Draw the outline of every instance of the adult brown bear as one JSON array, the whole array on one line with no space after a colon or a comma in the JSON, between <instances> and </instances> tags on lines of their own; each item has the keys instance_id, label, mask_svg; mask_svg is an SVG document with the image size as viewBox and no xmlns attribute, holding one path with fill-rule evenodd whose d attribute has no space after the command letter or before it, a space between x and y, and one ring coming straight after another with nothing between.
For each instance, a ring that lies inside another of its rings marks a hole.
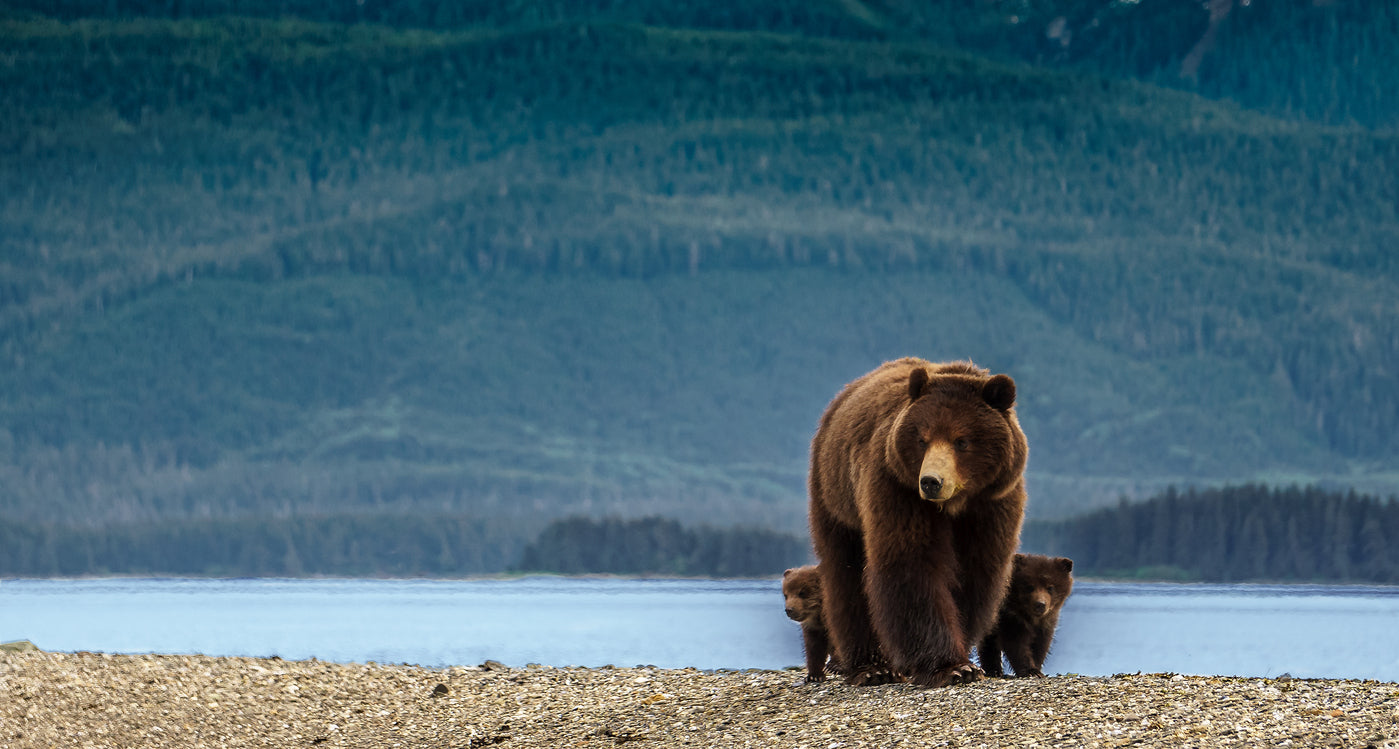
<instances>
[{"instance_id":1,"label":"adult brown bear","mask_svg":"<svg viewBox=\"0 0 1399 749\"><path fill-rule=\"evenodd\" d=\"M1022 479L1029 449L1014 412L1016 385L1007 374L993 375L969 362L936 364L913 357L886 363L846 386L827 407L811 446L809 519L824 593L825 625L851 685L884 683L902 678L927 687L980 679L981 671L969 661L969 650L991 630L1005 593L1027 500Z\"/></svg>"}]
</instances>

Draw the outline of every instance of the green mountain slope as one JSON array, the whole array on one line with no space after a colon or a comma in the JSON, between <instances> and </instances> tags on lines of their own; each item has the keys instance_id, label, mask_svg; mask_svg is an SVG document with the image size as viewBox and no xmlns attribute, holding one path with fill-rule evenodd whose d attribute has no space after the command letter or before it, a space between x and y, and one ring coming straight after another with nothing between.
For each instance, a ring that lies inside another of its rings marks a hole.
<instances>
[{"instance_id":1,"label":"green mountain slope","mask_svg":"<svg viewBox=\"0 0 1399 749\"><path fill-rule=\"evenodd\" d=\"M0 61L0 407L0 515L36 520L145 521L170 517L445 510L539 522L567 513L654 514L801 529L806 442L825 403L843 383L895 355L972 359L1018 378L1038 514L1049 517L1169 483L1310 478L1393 491L1398 358L1396 136L1370 130L1297 124L1153 86L998 62L916 42L579 22L427 29L252 18L56 20L13 13L0 26L8 56Z\"/></svg>"}]
</instances>

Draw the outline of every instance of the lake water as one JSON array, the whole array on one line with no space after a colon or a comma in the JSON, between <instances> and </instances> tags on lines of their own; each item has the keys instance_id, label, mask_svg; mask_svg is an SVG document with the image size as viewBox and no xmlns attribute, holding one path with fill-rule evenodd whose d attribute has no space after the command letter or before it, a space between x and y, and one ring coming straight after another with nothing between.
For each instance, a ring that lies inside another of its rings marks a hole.
<instances>
[{"instance_id":1,"label":"lake water","mask_svg":"<svg viewBox=\"0 0 1399 749\"><path fill-rule=\"evenodd\" d=\"M774 669L803 663L798 626L783 615L779 581L646 580L537 577L505 580L238 580L130 579L0 581L0 641L29 639L45 650L267 656L347 662L413 663L427 666L470 665L493 659L512 665L635 666ZM1399 587L1168 585L1079 582L1065 609L1045 672L1102 675L1135 671L1217 675L1358 678L1399 681Z\"/></svg>"}]
</instances>

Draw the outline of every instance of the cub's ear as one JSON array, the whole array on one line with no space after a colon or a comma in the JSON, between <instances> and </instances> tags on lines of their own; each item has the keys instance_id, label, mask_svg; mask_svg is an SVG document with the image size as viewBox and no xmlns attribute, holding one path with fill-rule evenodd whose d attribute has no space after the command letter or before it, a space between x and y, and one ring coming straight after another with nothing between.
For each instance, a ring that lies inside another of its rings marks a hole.
<instances>
[{"instance_id":1,"label":"cub's ear","mask_svg":"<svg viewBox=\"0 0 1399 749\"><path fill-rule=\"evenodd\" d=\"M1056 560L1059 565L1065 573L1071 573L1073 568L1073 560L1068 558L1063 558L1061 557Z\"/></svg>"},{"instance_id":2,"label":"cub's ear","mask_svg":"<svg viewBox=\"0 0 1399 749\"><path fill-rule=\"evenodd\" d=\"M908 383L910 400L915 401L920 398L929 380L929 375L926 369L918 367L911 372Z\"/></svg>"},{"instance_id":3,"label":"cub's ear","mask_svg":"<svg viewBox=\"0 0 1399 749\"><path fill-rule=\"evenodd\" d=\"M997 374L990 378L983 387L982 396L986 403L996 410L1005 411L1012 407L1015 403L1016 391L1015 382L1006 374Z\"/></svg>"},{"instance_id":4,"label":"cub's ear","mask_svg":"<svg viewBox=\"0 0 1399 749\"><path fill-rule=\"evenodd\" d=\"M789 568L784 571L783 578L784 580L794 573L797 570L794 568Z\"/></svg>"}]
</instances>

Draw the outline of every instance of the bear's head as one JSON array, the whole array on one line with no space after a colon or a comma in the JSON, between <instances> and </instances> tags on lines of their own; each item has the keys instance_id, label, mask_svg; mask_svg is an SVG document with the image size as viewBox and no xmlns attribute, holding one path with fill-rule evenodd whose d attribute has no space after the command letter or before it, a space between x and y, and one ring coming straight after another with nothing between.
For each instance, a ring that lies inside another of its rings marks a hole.
<instances>
[{"instance_id":1,"label":"bear's head","mask_svg":"<svg viewBox=\"0 0 1399 749\"><path fill-rule=\"evenodd\" d=\"M815 565L785 570L783 578L782 589L785 601L785 612L788 617L806 626L820 626L823 602L821 581Z\"/></svg>"},{"instance_id":2,"label":"bear's head","mask_svg":"<svg viewBox=\"0 0 1399 749\"><path fill-rule=\"evenodd\" d=\"M905 485L915 489L921 499L936 503L945 512L955 515L965 508L968 498L982 496L993 498L1003 496L1021 480L1027 456L1026 442L1014 412L1016 389L1014 381L1006 374L992 374L967 362L913 368L907 382L907 400L897 417L887 445L889 463L896 477Z\"/></svg>"},{"instance_id":3,"label":"bear's head","mask_svg":"<svg viewBox=\"0 0 1399 749\"><path fill-rule=\"evenodd\" d=\"M1072 572L1073 560L1062 557L1051 557L1040 555L1016 554L1014 558L1010 587L1002 607L1003 612L1011 614L1031 623L1039 622L1058 614L1072 590L1073 582Z\"/></svg>"}]
</instances>

